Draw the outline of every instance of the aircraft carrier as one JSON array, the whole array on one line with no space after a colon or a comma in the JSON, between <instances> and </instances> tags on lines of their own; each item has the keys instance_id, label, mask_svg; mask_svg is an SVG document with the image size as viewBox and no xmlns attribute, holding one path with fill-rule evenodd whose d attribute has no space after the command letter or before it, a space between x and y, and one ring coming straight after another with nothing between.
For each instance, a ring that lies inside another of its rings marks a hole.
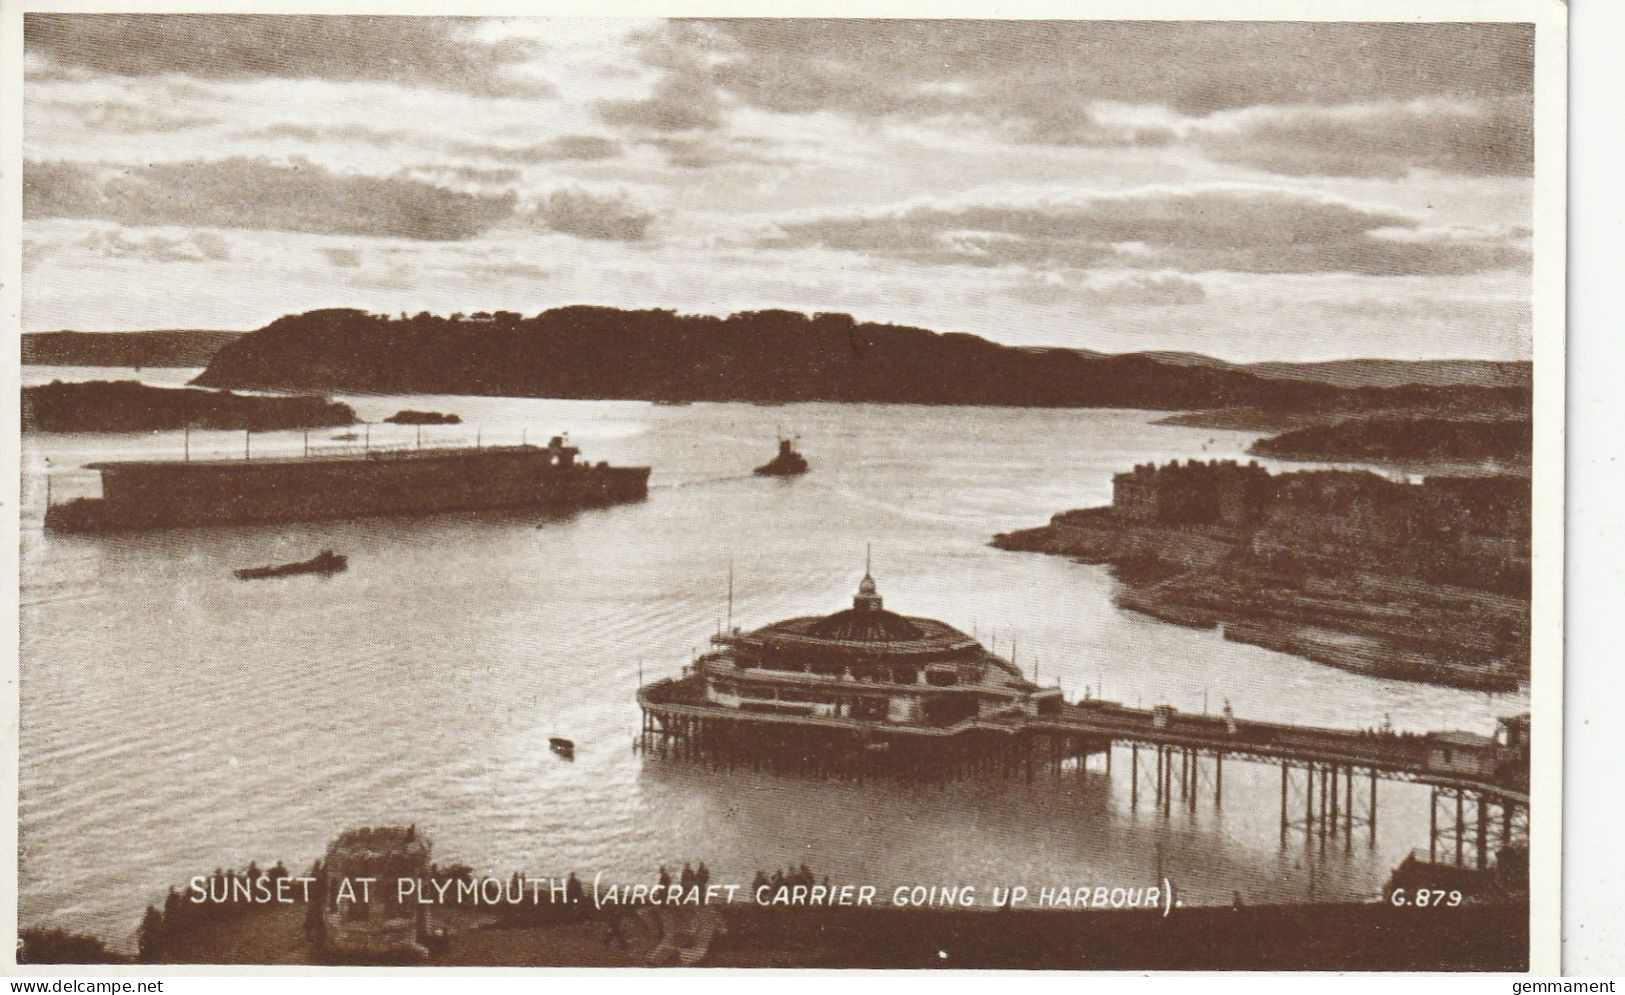
<instances>
[{"instance_id":1,"label":"aircraft carrier","mask_svg":"<svg viewBox=\"0 0 1625 995\"><path fill-rule=\"evenodd\" d=\"M109 462L87 465L100 472L103 496L49 505L44 527L57 532L93 532L427 513L463 510L536 508L569 509L644 500L650 467L619 467L578 461L579 450L555 436L546 448L532 445L360 451L303 457Z\"/></svg>"}]
</instances>

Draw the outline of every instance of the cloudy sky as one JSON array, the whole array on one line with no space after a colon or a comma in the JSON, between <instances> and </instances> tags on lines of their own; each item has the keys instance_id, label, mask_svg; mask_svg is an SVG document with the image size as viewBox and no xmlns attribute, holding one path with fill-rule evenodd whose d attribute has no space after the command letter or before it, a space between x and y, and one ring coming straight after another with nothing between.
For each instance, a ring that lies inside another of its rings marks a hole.
<instances>
[{"instance_id":1,"label":"cloudy sky","mask_svg":"<svg viewBox=\"0 0 1625 995\"><path fill-rule=\"evenodd\" d=\"M521 310L585 303L719 313L767 307L838 311L1025 344L1194 350L1237 360L1357 357L1529 357L1533 29L1514 25L1163 24L1144 22L686 21L29 14L25 23L24 328L255 328L284 313L340 305L387 312Z\"/></svg>"}]
</instances>

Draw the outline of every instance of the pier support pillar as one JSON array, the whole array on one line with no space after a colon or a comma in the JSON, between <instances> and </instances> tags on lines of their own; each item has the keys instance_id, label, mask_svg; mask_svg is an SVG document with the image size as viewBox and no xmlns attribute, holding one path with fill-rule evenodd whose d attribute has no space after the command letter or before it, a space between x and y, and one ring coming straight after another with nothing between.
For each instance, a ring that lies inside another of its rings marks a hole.
<instances>
[{"instance_id":1,"label":"pier support pillar","mask_svg":"<svg viewBox=\"0 0 1625 995\"><path fill-rule=\"evenodd\" d=\"M1456 796L1455 864L1458 868L1463 866L1463 845L1465 833L1464 813L1464 793L1458 790Z\"/></svg>"},{"instance_id":2,"label":"pier support pillar","mask_svg":"<svg viewBox=\"0 0 1625 995\"><path fill-rule=\"evenodd\" d=\"M1353 767L1345 767L1345 845L1352 845L1352 836L1354 815L1353 794Z\"/></svg>"},{"instance_id":3,"label":"pier support pillar","mask_svg":"<svg viewBox=\"0 0 1625 995\"><path fill-rule=\"evenodd\" d=\"M1306 766L1305 797L1305 814L1306 839L1312 839L1315 823L1314 793L1315 771L1314 765L1311 763Z\"/></svg>"},{"instance_id":4,"label":"pier support pillar","mask_svg":"<svg viewBox=\"0 0 1625 995\"><path fill-rule=\"evenodd\" d=\"M1438 817L1438 788L1430 788L1430 821L1429 844L1429 863L1437 863Z\"/></svg>"},{"instance_id":5,"label":"pier support pillar","mask_svg":"<svg viewBox=\"0 0 1625 995\"><path fill-rule=\"evenodd\" d=\"M1289 825L1288 798L1290 767L1288 763L1283 762L1281 768L1280 830L1282 843L1285 843Z\"/></svg>"},{"instance_id":6,"label":"pier support pillar","mask_svg":"<svg viewBox=\"0 0 1625 995\"><path fill-rule=\"evenodd\" d=\"M1378 808L1377 804L1378 788L1378 781L1377 772L1374 767L1370 772L1369 824L1369 846L1375 848L1377 830L1377 816Z\"/></svg>"},{"instance_id":7,"label":"pier support pillar","mask_svg":"<svg viewBox=\"0 0 1625 995\"><path fill-rule=\"evenodd\" d=\"M1330 813L1329 828L1331 835L1335 837L1338 831L1339 811L1338 787L1339 775L1339 767L1335 764L1328 767L1327 772L1328 776L1324 786L1329 788L1329 809Z\"/></svg>"}]
</instances>

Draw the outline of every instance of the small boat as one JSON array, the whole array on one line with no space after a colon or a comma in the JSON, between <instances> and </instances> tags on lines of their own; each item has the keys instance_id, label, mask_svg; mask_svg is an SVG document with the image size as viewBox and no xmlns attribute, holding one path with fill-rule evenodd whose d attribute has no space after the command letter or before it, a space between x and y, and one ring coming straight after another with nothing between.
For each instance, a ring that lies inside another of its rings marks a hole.
<instances>
[{"instance_id":1,"label":"small boat","mask_svg":"<svg viewBox=\"0 0 1625 995\"><path fill-rule=\"evenodd\" d=\"M771 462L755 468L754 473L760 476L770 476L787 477L801 475L808 471L809 465L805 458L793 448L792 439L780 438L778 453Z\"/></svg>"},{"instance_id":2,"label":"small boat","mask_svg":"<svg viewBox=\"0 0 1625 995\"><path fill-rule=\"evenodd\" d=\"M333 441L354 441L361 437L352 430L330 436Z\"/></svg>"},{"instance_id":3,"label":"small boat","mask_svg":"<svg viewBox=\"0 0 1625 995\"><path fill-rule=\"evenodd\" d=\"M571 739L555 736L549 738L549 745L552 751L563 759L574 760L575 745Z\"/></svg>"},{"instance_id":4,"label":"small boat","mask_svg":"<svg viewBox=\"0 0 1625 995\"><path fill-rule=\"evenodd\" d=\"M311 573L324 575L345 571L347 567L347 557L335 553L330 550L324 550L310 560L285 564L235 569L234 574L238 579L245 580L290 576Z\"/></svg>"}]
</instances>

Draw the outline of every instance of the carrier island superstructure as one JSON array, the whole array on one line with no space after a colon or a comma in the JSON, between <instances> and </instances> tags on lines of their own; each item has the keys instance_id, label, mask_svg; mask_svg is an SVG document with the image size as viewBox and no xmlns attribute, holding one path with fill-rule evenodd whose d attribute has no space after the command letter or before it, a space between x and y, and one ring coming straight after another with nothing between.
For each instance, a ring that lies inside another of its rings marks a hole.
<instances>
[{"instance_id":1,"label":"carrier island superstructure","mask_svg":"<svg viewBox=\"0 0 1625 995\"><path fill-rule=\"evenodd\" d=\"M102 462L86 467L100 472L103 496L49 505L45 519L46 529L65 533L327 519L375 515L419 514L459 510L536 508L569 509L641 500L647 496L648 467L620 467L578 460L579 450L556 435L545 448L533 445L352 451L333 454L265 458Z\"/></svg>"}]
</instances>

